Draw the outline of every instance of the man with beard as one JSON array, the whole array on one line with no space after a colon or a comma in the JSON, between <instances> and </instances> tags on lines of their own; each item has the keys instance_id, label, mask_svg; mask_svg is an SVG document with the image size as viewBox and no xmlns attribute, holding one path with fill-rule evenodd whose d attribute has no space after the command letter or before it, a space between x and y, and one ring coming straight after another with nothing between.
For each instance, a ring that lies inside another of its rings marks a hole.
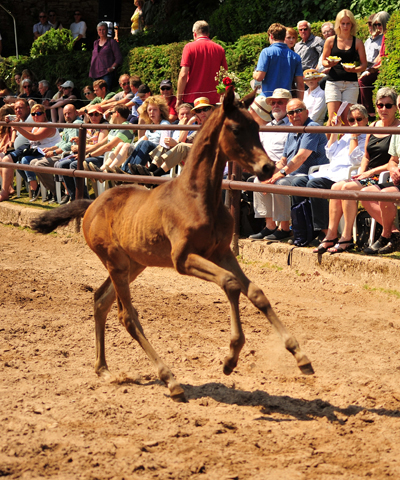
<instances>
[{"instance_id":1,"label":"man with beard","mask_svg":"<svg viewBox=\"0 0 400 480\"><path fill-rule=\"evenodd\" d=\"M258 233L248 237L255 240L261 240L277 231L277 222L280 223L280 228L285 231L289 230L290 212L290 197L285 195L280 195L258 192L253 193L255 218L266 218L266 226ZM286 111L286 106L288 102L292 97L290 91L279 88L274 90L272 96L268 97L257 97L250 107L250 113L260 126L278 126L289 125L289 120ZM264 148L270 159L276 163L281 159L288 134L288 132L260 132L260 138ZM255 178L254 183L266 183ZM266 123L271 114L273 118L271 122Z\"/></svg>"}]
</instances>

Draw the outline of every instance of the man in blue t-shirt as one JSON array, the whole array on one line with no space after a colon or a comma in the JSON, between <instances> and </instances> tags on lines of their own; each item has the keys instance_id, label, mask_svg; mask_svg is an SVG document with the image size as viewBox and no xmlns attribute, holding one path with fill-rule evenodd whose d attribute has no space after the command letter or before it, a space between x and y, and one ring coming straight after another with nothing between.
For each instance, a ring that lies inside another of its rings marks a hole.
<instances>
[{"instance_id":1,"label":"man in blue t-shirt","mask_svg":"<svg viewBox=\"0 0 400 480\"><path fill-rule=\"evenodd\" d=\"M304 89L303 70L300 56L290 49L284 42L286 35L286 28L282 25L278 23L274 23L269 27L268 32L270 46L262 50L257 65L252 77L257 81L262 82L262 95L268 97L272 95L274 90L278 88L282 88L291 91L294 79L297 84L297 98L303 99Z\"/></svg>"}]
</instances>

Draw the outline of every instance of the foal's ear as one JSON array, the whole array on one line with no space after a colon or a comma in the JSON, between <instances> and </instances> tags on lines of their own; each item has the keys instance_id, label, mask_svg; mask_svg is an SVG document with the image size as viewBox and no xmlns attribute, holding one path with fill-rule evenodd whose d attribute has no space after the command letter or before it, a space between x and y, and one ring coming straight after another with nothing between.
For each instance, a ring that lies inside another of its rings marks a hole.
<instances>
[{"instance_id":1,"label":"foal's ear","mask_svg":"<svg viewBox=\"0 0 400 480\"><path fill-rule=\"evenodd\" d=\"M223 108L226 114L228 114L234 110L235 108L235 104L234 106L235 101L234 88L235 87L231 86L226 90L224 97L223 104Z\"/></svg>"},{"instance_id":2,"label":"foal's ear","mask_svg":"<svg viewBox=\"0 0 400 480\"><path fill-rule=\"evenodd\" d=\"M255 98L257 89L254 89L252 92L247 95L241 100L241 104L242 104L244 108L248 109L253 102Z\"/></svg>"}]
</instances>

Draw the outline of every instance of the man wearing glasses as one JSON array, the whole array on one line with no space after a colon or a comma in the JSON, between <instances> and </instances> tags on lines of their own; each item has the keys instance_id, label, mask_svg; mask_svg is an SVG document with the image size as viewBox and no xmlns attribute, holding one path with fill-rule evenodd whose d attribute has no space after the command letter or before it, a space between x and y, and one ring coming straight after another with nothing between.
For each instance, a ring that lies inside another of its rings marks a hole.
<instances>
[{"instance_id":1,"label":"man wearing glasses","mask_svg":"<svg viewBox=\"0 0 400 480\"><path fill-rule=\"evenodd\" d=\"M327 143L327 139L324 134L310 133L289 133L285 145L282 157L276 164L274 175L264 183L271 184L275 184L290 186L305 186L308 180L308 172L310 167L317 165L329 164L325 151L325 147ZM287 104L287 113L289 120L293 126L318 126L318 123L312 121L308 116L308 111L305 104L300 99L292 99ZM280 227L271 235L264 237L268 240L282 240L291 236L291 230L285 230ZM296 205L304 199L300 197L292 196L292 205Z\"/></svg>"},{"instance_id":2,"label":"man wearing glasses","mask_svg":"<svg viewBox=\"0 0 400 480\"><path fill-rule=\"evenodd\" d=\"M176 102L177 100L174 94L172 83L170 79L163 79L160 84L160 93L166 101L169 109L169 119L170 123L174 123L178 117L176 109Z\"/></svg>"},{"instance_id":3,"label":"man wearing glasses","mask_svg":"<svg viewBox=\"0 0 400 480\"><path fill-rule=\"evenodd\" d=\"M44 12L40 12L39 17L39 22L33 26L33 30L34 40L38 39L39 37L48 31L52 28L51 24L47 21L47 16Z\"/></svg>"},{"instance_id":4,"label":"man wearing glasses","mask_svg":"<svg viewBox=\"0 0 400 480\"><path fill-rule=\"evenodd\" d=\"M63 94L60 100L50 106L45 106L46 109L50 109L52 112L52 121L55 123L63 123L64 121L63 107L69 103L74 104L77 98L73 91L74 87L74 83L71 81L66 81L61 85ZM53 111L55 112L53 115Z\"/></svg>"},{"instance_id":5,"label":"man wearing glasses","mask_svg":"<svg viewBox=\"0 0 400 480\"><path fill-rule=\"evenodd\" d=\"M322 55L324 44L324 40L317 36L314 36L311 32L311 26L309 22L305 20L298 22L297 26L301 40L301 41L295 44L294 51L299 54L301 58L303 71L307 69L313 68L317 67L319 57Z\"/></svg>"},{"instance_id":6,"label":"man wearing glasses","mask_svg":"<svg viewBox=\"0 0 400 480\"><path fill-rule=\"evenodd\" d=\"M71 152L72 143L72 139L78 137L78 125L82 123L82 119L78 118L75 106L71 104L66 104L63 109L64 119L67 124L75 124L75 127L65 128L61 134L61 141L54 145L43 149L46 156L41 158L31 161L31 165L43 167L54 167L56 162L57 162L65 155ZM53 174L45 173L36 173L38 178L51 193L47 198L46 201L50 203L54 203L56 198L56 186Z\"/></svg>"},{"instance_id":7,"label":"man wearing glasses","mask_svg":"<svg viewBox=\"0 0 400 480\"><path fill-rule=\"evenodd\" d=\"M119 78L119 84L122 89L122 91L115 94L114 96L107 100L106 99L98 104L105 110L112 108L118 104L126 104L134 98L134 94L131 90L130 81L130 76L127 74L122 74Z\"/></svg>"},{"instance_id":8,"label":"man wearing glasses","mask_svg":"<svg viewBox=\"0 0 400 480\"><path fill-rule=\"evenodd\" d=\"M49 19L49 24L50 24L52 28L61 30L62 28L63 30L63 26L60 21L57 20L57 16L55 11L54 10L50 10L48 15Z\"/></svg>"}]
</instances>

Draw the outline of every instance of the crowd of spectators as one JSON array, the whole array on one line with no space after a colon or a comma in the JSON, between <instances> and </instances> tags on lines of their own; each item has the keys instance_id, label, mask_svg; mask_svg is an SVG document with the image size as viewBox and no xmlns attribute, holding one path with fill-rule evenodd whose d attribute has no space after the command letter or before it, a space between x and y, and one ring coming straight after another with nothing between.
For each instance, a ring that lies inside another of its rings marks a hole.
<instances>
[{"instance_id":1,"label":"crowd of spectators","mask_svg":"<svg viewBox=\"0 0 400 480\"><path fill-rule=\"evenodd\" d=\"M0 109L0 120L7 122L0 129L0 161L70 169L77 169L78 133L79 123L93 123L93 128L87 131L85 167L87 171L140 175L161 176L185 162L197 132L158 130L156 125L203 125L220 102L215 77L220 68L228 70L224 49L210 39L208 23L199 20L193 27L193 40L183 50L176 94L170 79L161 80L158 92L152 92L137 75L121 74L118 80L120 91L114 92L116 69L122 64L122 55L105 22L100 22L97 28L98 38L94 44L89 76L94 80L79 92L71 79L58 78L53 89L47 80L39 80L27 69L14 77L19 91L11 92L0 78L0 91L3 105ZM312 34L310 24L304 20L298 22L297 31L275 22L268 30L270 46L262 50L252 76L261 91L248 111L260 126L292 125L296 126L331 125L365 126L372 121L373 126L384 127L400 125L396 117L397 94L390 88L380 88L374 104L371 91L384 53L384 37L389 16L385 11L370 16L368 22L370 35L364 45L356 36L356 22L350 10L341 10L334 23L326 22L321 27L321 37ZM330 135L311 133L260 133L265 151L276 164L274 175L266 183L299 187L374 191L385 187L379 184L379 174L389 168L393 181L385 190L397 191L400 175L398 163L399 143L395 135L358 134ZM352 228L357 211L356 201L315 199L311 200L313 229L321 241L315 253L339 253L353 248ZM265 218L265 228L250 237L256 240L282 241L291 237L291 208L303 201L304 197L254 193L255 217ZM376 202L364 202L364 207L384 228L379 240L367 249L366 253L386 252L397 247L399 235L394 223L395 207ZM55 202L57 180L65 186L62 204L75 199L75 178L21 171L21 175L29 182L32 202L39 199L38 179L48 190L47 202ZM52 11L48 16L42 12L33 32L39 36L51 28L63 28ZM146 27L144 9L149 2L135 1L136 9L132 17L132 34ZM71 26L76 46L85 39L86 27L77 9ZM3 168L0 201L7 200L13 193L11 170ZM40 127L7 126L8 122L14 121L48 123ZM132 129L103 129L108 124L131 125ZM343 214L345 222L342 234L338 236L339 220ZM349 177L349 168L360 166L359 172ZM136 130L137 123L149 125L148 130ZM52 123L64 124L62 128L55 128Z\"/></svg>"}]
</instances>

